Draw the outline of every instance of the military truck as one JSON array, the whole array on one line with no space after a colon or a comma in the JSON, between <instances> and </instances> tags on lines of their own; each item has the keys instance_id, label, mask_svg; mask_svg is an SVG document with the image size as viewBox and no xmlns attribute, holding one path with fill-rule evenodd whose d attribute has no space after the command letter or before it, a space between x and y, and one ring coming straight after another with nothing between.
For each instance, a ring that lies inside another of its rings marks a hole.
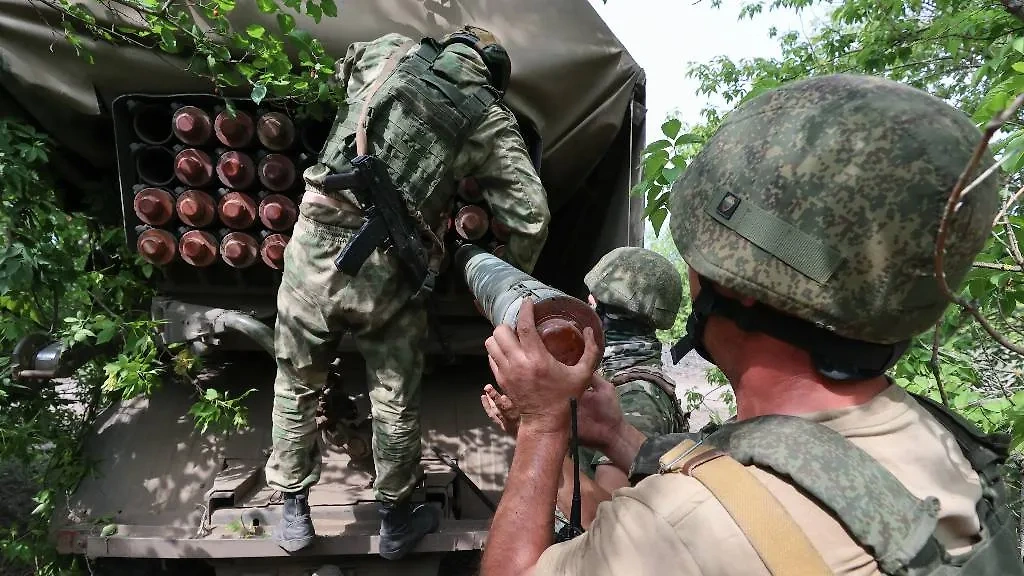
<instances>
[{"instance_id":1,"label":"military truck","mask_svg":"<svg viewBox=\"0 0 1024 576\"><path fill-rule=\"evenodd\" d=\"M187 413L194 389L166 384L151 397L119 402L101 415L86 450L98 463L96 474L84 481L55 520L54 537L61 553L86 556L94 569L117 573L174 573L232 575L367 574L469 574L486 539L492 503L499 500L511 457L511 442L488 422L477 401L482 386L490 381L482 343L492 328L480 315L457 272L448 267L435 294L436 320L425 346L431 357L423 391L424 479L415 498L437 504L445 513L440 531L426 537L412 556L394 563L376 556L378 520L372 500L368 415L361 361L343 341L322 419L325 462L322 479L309 495L319 540L309 549L290 557L268 537L280 514L280 496L267 488L261 472L269 450L273 371L272 336L281 247L286 244L303 166L315 159L326 125L293 115L287 102L247 102L244 93L213 96L212 86L186 70L186 60L139 48L85 41L95 63L87 64L64 39L58 15L40 1L0 0L0 112L37 125L56 141L55 170L72 208L84 197L99 198L103 215L124 225L126 242L156 264L152 316L163 321L163 339L187 344L201 354L235 349L216 385L236 392L256 388L247 399L250 426L231 434L199 434ZM606 251L622 245L642 245L642 199L630 195L645 137L645 74L586 0L451 1L395 0L344 0L337 18L297 20L337 56L351 43L398 31L412 37L439 36L464 23L473 23L497 32L511 56L514 71L506 101L516 114L546 188L553 217L549 237L533 275L570 295L583 296L583 275ZM61 372L60 348L27 341L16 354L20 369L44 377ZM238 2L231 23L276 25L251 2ZM240 128L218 117L228 96L251 122ZM99 2L86 3L102 20L116 17ZM500 250L500 233L490 230L491 248ZM270 142L292 129L286 144Z\"/></svg>"}]
</instances>

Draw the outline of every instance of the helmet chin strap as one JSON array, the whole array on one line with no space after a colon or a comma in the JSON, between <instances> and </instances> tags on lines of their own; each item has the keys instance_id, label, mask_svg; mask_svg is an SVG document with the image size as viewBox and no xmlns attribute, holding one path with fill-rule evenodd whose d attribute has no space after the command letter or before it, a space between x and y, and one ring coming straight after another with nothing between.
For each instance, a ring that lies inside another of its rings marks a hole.
<instances>
[{"instance_id":1,"label":"helmet chin strap","mask_svg":"<svg viewBox=\"0 0 1024 576\"><path fill-rule=\"evenodd\" d=\"M701 287L687 322L687 334L670 349L675 364L692 349L708 362L715 363L703 342L707 321L713 313L735 321L739 328L747 332L759 332L790 344L808 353L817 372L827 378L839 381L867 380L883 375L903 354L909 345L909 340L888 344L878 344L846 338L815 324L785 314L759 303L749 306L721 294L703 276L697 276Z\"/></svg>"}]
</instances>

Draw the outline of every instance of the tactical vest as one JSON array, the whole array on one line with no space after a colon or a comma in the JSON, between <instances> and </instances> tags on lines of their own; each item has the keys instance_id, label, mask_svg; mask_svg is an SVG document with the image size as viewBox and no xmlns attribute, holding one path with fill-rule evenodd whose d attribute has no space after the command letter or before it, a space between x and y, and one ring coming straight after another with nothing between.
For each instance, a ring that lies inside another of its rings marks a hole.
<instances>
[{"instance_id":1,"label":"tactical vest","mask_svg":"<svg viewBox=\"0 0 1024 576\"><path fill-rule=\"evenodd\" d=\"M651 474L679 472L697 477L714 493L742 527L735 510L744 508L743 497L750 498L750 492L725 499L695 471L724 454L744 466L753 465L792 482L838 519L852 538L877 560L881 573L893 575L1024 576L1013 517L1007 505L1002 467L1007 457L1008 440L1005 434L986 435L959 416L929 398L913 396L953 436L980 479L983 494L976 507L981 525L980 539L967 554L951 556L934 535L940 503L934 498L917 499L883 466L837 432L819 424L796 417L775 415L728 423L705 435L672 435L646 441L630 470L630 481L634 483ZM778 515L771 529L781 531L780 525L792 520L764 488L768 505L759 507ZM806 568L800 574L817 574L823 572ZM746 469L739 465L733 474L742 474ZM757 540L744 528L753 545ZM771 571L771 563L758 551ZM750 490L763 490L763 484ZM783 553L793 557L793 550Z\"/></svg>"},{"instance_id":2,"label":"tactical vest","mask_svg":"<svg viewBox=\"0 0 1024 576\"><path fill-rule=\"evenodd\" d=\"M673 419L677 430L683 431L688 429L689 412L683 412L676 395L676 384L663 373L662 369L652 366L638 365L615 372L607 381L619 388L637 380L648 382L656 386L664 392L672 399L673 409Z\"/></svg>"},{"instance_id":3,"label":"tactical vest","mask_svg":"<svg viewBox=\"0 0 1024 576\"><path fill-rule=\"evenodd\" d=\"M366 125L367 138L372 154L385 163L396 187L403 193L411 209L419 209L427 197L444 183L450 185L450 169L463 144L483 118L488 108L498 102L500 96L489 84L486 76L466 67L460 68L462 87L434 72L434 63L441 57L443 48L436 40L424 38L415 52L401 60L390 76L371 97L371 102ZM338 174L351 168L350 161L357 156L355 137L363 106L362 102L350 100L344 120L336 122L322 152L320 161Z\"/></svg>"}]
</instances>

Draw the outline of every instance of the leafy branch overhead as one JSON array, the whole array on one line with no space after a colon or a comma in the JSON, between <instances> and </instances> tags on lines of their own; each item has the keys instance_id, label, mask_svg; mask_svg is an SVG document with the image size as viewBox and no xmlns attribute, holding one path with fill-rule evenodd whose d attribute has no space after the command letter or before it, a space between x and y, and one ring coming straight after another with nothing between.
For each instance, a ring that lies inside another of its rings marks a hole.
<instances>
[{"instance_id":1,"label":"leafy branch overhead","mask_svg":"<svg viewBox=\"0 0 1024 576\"><path fill-rule=\"evenodd\" d=\"M232 16L237 6L236 0L177 1L157 0L104 0L99 3L104 10L94 12L85 4L64 0L28 0L56 12L69 44L90 63L96 63L88 46L95 40L153 50L187 59L187 69L207 80L219 94L235 93L248 86L248 95L257 103L268 97L289 97L305 104L338 102L345 96L330 83L334 73L335 59L327 54L321 42L297 24L296 16L306 15L318 23L325 17L335 17L339 12L335 0L255 0L256 7L261 13L274 16L274 25L251 23L241 30L232 24Z\"/></svg>"}]
</instances>

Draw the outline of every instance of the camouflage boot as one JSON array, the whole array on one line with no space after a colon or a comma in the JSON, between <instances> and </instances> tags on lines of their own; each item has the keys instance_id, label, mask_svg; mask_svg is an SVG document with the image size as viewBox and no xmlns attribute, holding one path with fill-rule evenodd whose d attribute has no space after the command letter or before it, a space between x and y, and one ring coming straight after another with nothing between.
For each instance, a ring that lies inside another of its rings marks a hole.
<instances>
[{"instance_id":1,"label":"camouflage boot","mask_svg":"<svg viewBox=\"0 0 1024 576\"><path fill-rule=\"evenodd\" d=\"M427 534L436 531L440 522L440 511L426 503L413 508L407 501L392 504L384 503L379 504L379 511L381 518L379 553L383 558L390 560L397 560L402 558L414 549L421 539Z\"/></svg>"},{"instance_id":2,"label":"camouflage boot","mask_svg":"<svg viewBox=\"0 0 1024 576\"><path fill-rule=\"evenodd\" d=\"M283 516L274 533L274 537L279 546L289 553L296 552L310 545L316 536L311 519L308 501L308 490L296 493L283 493Z\"/></svg>"}]
</instances>

